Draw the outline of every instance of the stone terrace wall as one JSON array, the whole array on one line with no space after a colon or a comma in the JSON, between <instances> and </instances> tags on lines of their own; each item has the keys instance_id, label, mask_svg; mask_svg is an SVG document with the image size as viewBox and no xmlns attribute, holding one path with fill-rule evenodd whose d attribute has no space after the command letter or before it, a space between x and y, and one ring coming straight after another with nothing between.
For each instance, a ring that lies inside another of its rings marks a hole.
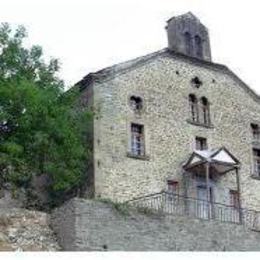
<instances>
[{"instance_id":1,"label":"stone terrace wall","mask_svg":"<svg viewBox=\"0 0 260 260\"><path fill-rule=\"evenodd\" d=\"M260 251L260 233L251 231L240 225L195 219L190 219L183 217L141 214L131 210L128 215L124 215L109 204L92 200L74 199L54 211L51 218L52 226L57 235L64 250L87 251L117 250L126 251Z\"/></svg>"},{"instance_id":2,"label":"stone terrace wall","mask_svg":"<svg viewBox=\"0 0 260 260\"><path fill-rule=\"evenodd\" d=\"M76 228L76 213L75 211L77 207L78 201L79 200L74 199L67 202L60 207L53 211L50 218L51 225L58 239L59 243L65 250L70 251L76 250L77 248L75 245L75 241L77 236L75 226Z\"/></svg>"}]
</instances>

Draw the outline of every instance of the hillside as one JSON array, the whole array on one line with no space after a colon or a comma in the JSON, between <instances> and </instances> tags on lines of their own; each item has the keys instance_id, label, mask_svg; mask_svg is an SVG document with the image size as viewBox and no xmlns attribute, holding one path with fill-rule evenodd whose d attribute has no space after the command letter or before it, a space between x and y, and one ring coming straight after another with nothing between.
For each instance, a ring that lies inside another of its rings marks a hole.
<instances>
[{"instance_id":1,"label":"hillside","mask_svg":"<svg viewBox=\"0 0 260 260\"><path fill-rule=\"evenodd\" d=\"M23 209L12 209L2 208L0 211L0 251L57 251L60 249L57 242L52 230L48 227L48 214L42 212L36 211L31 211Z\"/></svg>"}]
</instances>

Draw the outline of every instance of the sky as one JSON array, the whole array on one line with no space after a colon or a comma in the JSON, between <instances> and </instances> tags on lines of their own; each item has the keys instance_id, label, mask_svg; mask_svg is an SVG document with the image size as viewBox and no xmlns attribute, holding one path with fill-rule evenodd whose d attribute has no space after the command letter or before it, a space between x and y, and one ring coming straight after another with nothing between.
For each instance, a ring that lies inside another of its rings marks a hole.
<instances>
[{"instance_id":1,"label":"sky","mask_svg":"<svg viewBox=\"0 0 260 260\"><path fill-rule=\"evenodd\" d=\"M14 26L22 24L27 28L28 34L27 44L37 44L42 46L46 59L53 57L58 58L61 64L61 70L59 75L65 82L68 88L78 81L88 73L97 71L108 66L154 52L167 47L167 40L165 28L166 22L170 17L191 11L209 28L212 56L214 62L227 65L233 71L255 91L260 95L260 77L259 73L260 49L260 38L259 27L260 21L259 8L260 2L256 0L131 0L0 0L0 22L7 22Z\"/></svg>"}]
</instances>

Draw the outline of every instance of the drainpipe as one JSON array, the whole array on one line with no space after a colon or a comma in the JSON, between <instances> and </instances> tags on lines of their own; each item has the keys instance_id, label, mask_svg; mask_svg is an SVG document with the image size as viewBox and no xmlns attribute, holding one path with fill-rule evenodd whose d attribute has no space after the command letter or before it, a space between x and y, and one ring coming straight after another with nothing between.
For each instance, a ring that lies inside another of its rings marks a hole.
<instances>
[{"instance_id":1,"label":"drainpipe","mask_svg":"<svg viewBox=\"0 0 260 260\"><path fill-rule=\"evenodd\" d=\"M241 194L240 183L239 171L239 167L238 166L235 168L236 174L237 190L238 194L238 198L239 214L239 223L242 224L243 220L242 212L241 207L241 196L240 198Z\"/></svg>"}]
</instances>

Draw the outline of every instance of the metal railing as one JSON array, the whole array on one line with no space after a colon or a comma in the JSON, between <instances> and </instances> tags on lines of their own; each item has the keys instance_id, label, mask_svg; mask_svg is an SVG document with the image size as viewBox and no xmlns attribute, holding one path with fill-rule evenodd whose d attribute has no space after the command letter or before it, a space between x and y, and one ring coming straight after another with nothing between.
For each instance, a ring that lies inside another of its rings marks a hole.
<instances>
[{"instance_id":1,"label":"metal railing","mask_svg":"<svg viewBox=\"0 0 260 260\"><path fill-rule=\"evenodd\" d=\"M157 212L168 214L177 215L181 215L208 220L213 219L218 221L225 222L234 223L244 225L251 229L255 230L260 231L260 212L258 211L250 210L213 202L182 196L164 191L162 192L153 194L146 196L136 198L126 202L128 205Z\"/></svg>"}]
</instances>

